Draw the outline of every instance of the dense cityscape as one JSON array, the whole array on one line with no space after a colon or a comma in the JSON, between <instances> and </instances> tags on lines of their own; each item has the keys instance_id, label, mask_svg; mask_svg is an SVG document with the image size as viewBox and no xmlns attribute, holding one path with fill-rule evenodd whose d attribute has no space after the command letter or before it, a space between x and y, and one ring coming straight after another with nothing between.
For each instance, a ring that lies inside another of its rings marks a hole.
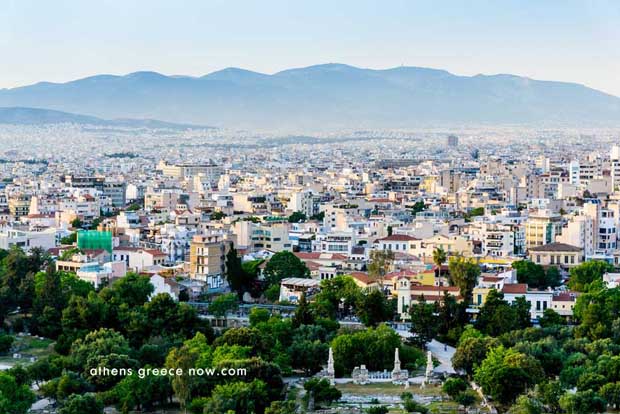
<instances>
[{"instance_id":1,"label":"dense cityscape","mask_svg":"<svg viewBox=\"0 0 620 414\"><path fill-rule=\"evenodd\" d=\"M543 129L519 127L465 127L457 129L350 131L309 136L286 136L211 128L130 128L74 124L0 125L2 190L0 194L3 321L1 375L14 388L5 404L9 412L122 412L183 409L197 413L390 412L601 412L616 404L620 381L616 368L619 284L620 164L617 129Z\"/></svg>"}]
</instances>

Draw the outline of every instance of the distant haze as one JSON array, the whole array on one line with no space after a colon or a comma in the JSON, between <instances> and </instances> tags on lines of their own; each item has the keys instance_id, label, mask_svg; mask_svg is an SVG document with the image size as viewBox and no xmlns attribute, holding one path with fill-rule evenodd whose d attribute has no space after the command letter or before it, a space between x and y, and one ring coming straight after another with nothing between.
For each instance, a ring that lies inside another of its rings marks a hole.
<instances>
[{"instance_id":1,"label":"distant haze","mask_svg":"<svg viewBox=\"0 0 620 414\"><path fill-rule=\"evenodd\" d=\"M217 71L201 77L167 76L153 72L137 72L125 76L99 75L61 84L43 82L31 86L0 90L0 107L30 107L50 109L110 119L124 118L155 119L170 122L252 129L291 130L349 128L391 128L454 124L530 124L580 126L593 125L620 126L620 99L578 84L534 80L511 75L477 76L458 76L442 70L413 67L399 67L383 70L369 70L341 64L327 64L287 70L270 75L234 68Z\"/></svg>"}]
</instances>

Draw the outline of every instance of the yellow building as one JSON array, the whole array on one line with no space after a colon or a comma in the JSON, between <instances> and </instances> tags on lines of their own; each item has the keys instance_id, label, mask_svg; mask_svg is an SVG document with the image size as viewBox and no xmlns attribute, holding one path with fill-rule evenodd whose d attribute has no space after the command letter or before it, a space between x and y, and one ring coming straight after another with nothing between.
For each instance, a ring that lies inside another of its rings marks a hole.
<instances>
[{"instance_id":1,"label":"yellow building","mask_svg":"<svg viewBox=\"0 0 620 414\"><path fill-rule=\"evenodd\" d=\"M31 196L26 194L21 194L9 198L8 203L9 210L12 216L17 219L23 216L27 216L29 213L31 198Z\"/></svg>"},{"instance_id":2,"label":"yellow building","mask_svg":"<svg viewBox=\"0 0 620 414\"><path fill-rule=\"evenodd\" d=\"M226 268L226 253L230 250L231 242L222 238L221 236L213 235L211 236L199 235L194 236L190 245L190 278L205 281L210 289L215 289L223 287L225 278Z\"/></svg>"},{"instance_id":3,"label":"yellow building","mask_svg":"<svg viewBox=\"0 0 620 414\"><path fill-rule=\"evenodd\" d=\"M526 249L530 249L534 247L540 246L551 243L555 240L555 236L561 233L561 216L545 210L539 210L538 212L530 214L530 215L525 223L525 231Z\"/></svg>"}]
</instances>

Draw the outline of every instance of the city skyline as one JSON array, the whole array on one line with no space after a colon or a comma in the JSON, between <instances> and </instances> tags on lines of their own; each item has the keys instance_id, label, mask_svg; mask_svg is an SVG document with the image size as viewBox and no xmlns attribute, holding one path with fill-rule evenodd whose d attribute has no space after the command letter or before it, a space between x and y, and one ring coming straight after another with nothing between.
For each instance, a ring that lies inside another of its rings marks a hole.
<instances>
[{"instance_id":1,"label":"city skyline","mask_svg":"<svg viewBox=\"0 0 620 414\"><path fill-rule=\"evenodd\" d=\"M618 96L620 92L620 81L615 75L620 67L620 54L615 46L620 38L620 31L614 23L620 15L620 6L610 1L589 4L583 1L527 3L513 1L496 4L480 1L471 2L466 9L454 2L445 2L439 5L428 2L340 2L336 5L323 2L290 5L283 2L271 2L267 5L248 2L186 2L182 9L165 2L133 2L127 6L117 1L102 2L98 6L69 0L48 4L37 1L9 1L0 15L0 45L5 61L0 88L18 87L43 81L63 82L103 73L120 75L143 70L151 70L166 74L198 76L228 67L236 67L271 74L287 68L334 62L376 69L403 65L443 69L459 75L510 73L535 79L575 82Z\"/></svg>"}]
</instances>

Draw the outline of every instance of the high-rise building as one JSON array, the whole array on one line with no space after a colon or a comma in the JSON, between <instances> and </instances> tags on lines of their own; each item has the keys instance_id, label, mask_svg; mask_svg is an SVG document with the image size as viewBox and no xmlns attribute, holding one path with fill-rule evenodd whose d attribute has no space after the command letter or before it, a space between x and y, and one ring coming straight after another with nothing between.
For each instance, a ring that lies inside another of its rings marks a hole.
<instances>
[{"instance_id":1,"label":"high-rise building","mask_svg":"<svg viewBox=\"0 0 620 414\"><path fill-rule=\"evenodd\" d=\"M454 148L458 147L459 140L457 136L455 135L449 135L447 138L447 143L448 147L450 147Z\"/></svg>"},{"instance_id":2,"label":"high-rise building","mask_svg":"<svg viewBox=\"0 0 620 414\"><path fill-rule=\"evenodd\" d=\"M610 166L611 172L610 170L611 179L612 191L616 191L616 190L620 189L620 146L614 145L611 150L610 155Z\"/></svg>"}]
</instances>

